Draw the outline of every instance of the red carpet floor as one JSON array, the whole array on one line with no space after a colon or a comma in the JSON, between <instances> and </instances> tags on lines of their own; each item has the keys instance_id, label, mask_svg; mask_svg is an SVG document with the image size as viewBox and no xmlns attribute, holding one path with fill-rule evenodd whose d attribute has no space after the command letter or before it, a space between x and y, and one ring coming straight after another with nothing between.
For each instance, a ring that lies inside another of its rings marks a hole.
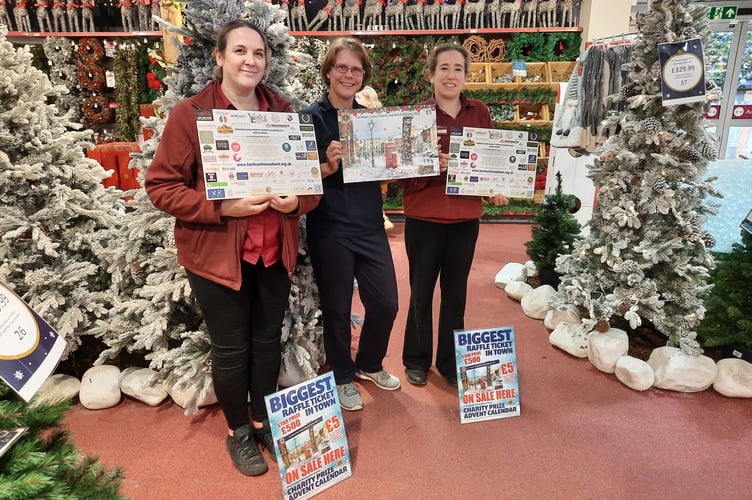
<instances>
[{"instance_id":1,"label":"red carpet floor","mask_svg":"<svg viewBox=\"0 0 752 500\"><path fill-rule=\"evenodd\" d=\"M482 224L472 275L465 328L514 325L517 345L522 416L460 425L457 396L434 370L423 388L406 384L400 357L409 290L401 224L397 224L390 236L399 282L400 306L384 368L398 375L404 384L400 391L383 392L367 381L359 385L366 405L362 412L343 412L353 465L353 476L316 496L323 499L751 499L752 495L749 479L752 468L752 401L723 398L712 390L687 395L655 389L640 393L627 388L610 375L598 371L586 360L576 359L551 346L542 322L525 317L518 304L493 285L493 276L507 261L525 262L524 242L530 237L528 224ZM283 496L277 467L271 463L269 472L259 477L245 477L234 469L224 447L226 425L216 405L187 418L172 401L155 408L125 398L117 407L93 412L78 406L68 413L65 423L81 452L99 456L105 464L124 467L123 493L132 499L279 499Z\"/></svg>"}]
</instances>

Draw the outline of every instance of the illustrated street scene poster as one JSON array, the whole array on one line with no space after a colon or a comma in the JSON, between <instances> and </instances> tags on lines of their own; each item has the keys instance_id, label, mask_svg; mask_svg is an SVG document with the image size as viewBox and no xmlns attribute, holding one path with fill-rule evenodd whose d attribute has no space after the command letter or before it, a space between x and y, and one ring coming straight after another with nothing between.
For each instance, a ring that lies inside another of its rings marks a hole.
<instances>
[{"instance_id":1,"label":"illustrated street scene poster","mask_svg":"<svg viewBox=\"0 0 752 500\"><path fill-rule=\"evenodd\" d=\"M338 110L340 141L343 146L342 165L344 183L350 183L369 181L385 181L403 178L433 176L439 174L438 152L439 148L437 135L435 106L409 106L368 109Z\"/></svg>"},{"instance_id":2,"label":"illustrated street scene poster","mask_svg":"<svg viewBox=\"0 0 752 500\"><path fill-rule=\"evenodd\" d=\"M472 330L458 330L454 331L460 416L461 424L518 416L520 415L520 405L515 342L513 325Z\"/></svg>"},{"instance_id":3,"label":"illustrated street scene poster","mask_svg":"<svg viewBox=\"0 0 752 500\"><path fill-rule=\"evenodd\" d=\"M266 396L265 400L276 451L284 496L285 500L307 499L352 475L350 455L333 373L328 372L315 378Z\"/></svg>"},{"instance_id":4,"label":"illustrated street scene poster","mask_svg":"<svg viewBox=\"0 0 752 500\"><path fill-rule=\"evenodd\" d=\"M498 194L516 198L533 198L535 189L535 180L539 148L537 136L525 131L519 131L465 127L451 127L449 151L452 158L449 163L447 173L446 195L463 195L486 196Z\"/></svg>"},{"instance_id":5,"label":"illustrated street scene poster","mask_svg":"<svg viewBox=\"0 0 752 500\"><path fill-rule=\"evenodd\" d=\"M302 195L323 193L317 147L311 116L307 114L232 110L203 109L196 111L196 120L201 151L207 199L220 200L262 195Z\"/></svg>"},{"instance_id":6,"label":"illustrated street scene poster","mask_svg":"<svg viewBox=\"0 0 752 500\"><path fill-rule=\"evenodd\" d=\"M66 342L53 328L10 289L0 282L0 378L26 401L29 402L44 382L55 370L66 347Z\"/></svg>"},{"instance_id":7,"label":"illustrated street scene poster","mask_svg":"<svg viewBox=\"0 0 752 500\"><path fill-rule=\"evenodd\" d=\"M704 102L706 98L706 86L704 58L702 41L698 37L681 42L659 43L658 47L661 75L662 104L666 106L698 102Z\"/></svg>"}]
</instances>

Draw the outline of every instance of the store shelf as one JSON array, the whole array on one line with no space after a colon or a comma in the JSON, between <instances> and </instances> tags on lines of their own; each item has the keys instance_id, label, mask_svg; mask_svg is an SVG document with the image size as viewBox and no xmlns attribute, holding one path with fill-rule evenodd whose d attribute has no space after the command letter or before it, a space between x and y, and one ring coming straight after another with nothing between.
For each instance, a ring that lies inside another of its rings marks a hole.
<instances>
[{"instance_id":1,"label":"store shelf","mask_svg":"<svg viewBox=\"0 0 752 500\"><path fill-rule=\"evenodd\" d=\"M161 38L163 35L161 31L138 31L122 32L114 31L92 32L27 32L9 31L7 37L8 40L15 43L32 43L36 44L40 43L42 39L49 37L82 38L86 37L99 38L153 38L157 37Z\"/></svg>"},{"instance_id":2,"label":"store shelf","mask_svg":"<svg viewBox=\"0 0 752 500\"><path fill-rule=\"evenodd\" d=\"M367 30L343 31L289 31L290 35L295 36L326 37L332 37L353 36L357 37L368 36L412 36L425 35L436 36L459 35L502 34L549 32L581 32L583 28L579 26L573 27L558 27L546 28L542 27L534 28L480 28L429 30L375 30L371 29Z\"/></svg>"}]
</instances>

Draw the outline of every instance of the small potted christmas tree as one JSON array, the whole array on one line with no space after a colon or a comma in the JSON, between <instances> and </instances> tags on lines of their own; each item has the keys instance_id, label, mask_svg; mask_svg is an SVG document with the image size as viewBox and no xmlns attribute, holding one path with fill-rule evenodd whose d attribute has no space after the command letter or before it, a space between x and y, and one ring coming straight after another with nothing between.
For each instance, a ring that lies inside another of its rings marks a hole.
<instances>
[{"instance_id":1,"label":"small potted christmas tree","mask_svg":"<svg viewBox=\"0 0 752 500\"><path fill-rule=\"evenodd\" d=\"M527 253L538 269L541 284L548 284L556 288L559 283L559 276L555 270L556 260L559 255L568 254L572 251L574 241L579 237L581 228L578 222L571 212L576 203L576 199L573 195L563 194L561 172L556 172L556 189L554 193L545 196L543 202L536 212L532 229L532 239L526 243Z\"/></svg>"},{"instance_id":2,"label":"small potted christmas tree","mask_svg":"<svg viewBox=\"0 0 752 500\"><path fill-rule=\"evenodd\" d=\"M748 313L752 308L752 289L750 281L752 277L752 234L741 231L741 243L733 243L731 253L716 256L716 268L710 271L710 280L714 285L705 301L707 312L698 329L698 334L704 340L705 348L719 346L724 357L736 357L752 362L752 322Z\"/></svg>"}]
</instances>

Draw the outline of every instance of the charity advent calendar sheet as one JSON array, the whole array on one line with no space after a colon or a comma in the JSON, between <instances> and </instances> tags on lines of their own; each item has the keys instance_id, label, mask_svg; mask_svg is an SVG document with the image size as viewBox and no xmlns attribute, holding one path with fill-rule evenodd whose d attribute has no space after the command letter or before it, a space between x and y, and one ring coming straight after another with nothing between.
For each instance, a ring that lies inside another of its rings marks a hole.
<instances>
[{"instance_id":1,"label":"charity advent calendar sheet","mask_svg":"<svg viewBox=\"0 0 752 500\"><path fill-rule=\"evenodd\" d=\"M289 500L307 499L351 476L352 472L349 449L333 373L331 371L314 378L264 397L275 446L284 499Z\"/></svg>"},{"instance_id":2,"label":"charity advent calendar sheet","mask_svg":"<svg viewBox=\"0 0 752 500\"><path fill-rule=\"evenodd\" d=\"M220 200L262 195L302 195L323 193L317 147L312 119L308 114L230 110L205 109L196 111L196 120L201 151L207 199Z\"/></svg>"},{"instance_id":3,"label":"charity advent calendar sheet","mask_svg":"<svg viewBox=\"0 0 752 500\"><path fill-rule=\"evenodd\" d=\"M518 198L532 198L534 195L539 143L530 139L529 132L468 127L453 127L450 131L450 139L449 152L452 157L449 163L447 172L446 195L463 195L486 196L498 194Z\"/></svg>"},{"instance_id":4,"label":"charity advent calendar sheet","mask_svg":"<svg viewBox=\"0 0 752 500\"><path fill-rule=\"evenodd\" d=\"M496 327L471 330L455 330L455 352L456 356L460 420L462 424L466 423L520 416L520 401L515 342L513 325Z\"/></svg>"},{"instance_id":5,"label":"charity advent calendar sheet","mask_svg":"<svg viewBox=\"0 0 752 500\"><path fill-rule=\"evenodd\" d=\"M26 401L30 401L47 378L53 373L59 362L66 346L65 340L40 316L34 311L18 296L4 284L0 283L0 378Z\"/></svg>"}]
</instances>

